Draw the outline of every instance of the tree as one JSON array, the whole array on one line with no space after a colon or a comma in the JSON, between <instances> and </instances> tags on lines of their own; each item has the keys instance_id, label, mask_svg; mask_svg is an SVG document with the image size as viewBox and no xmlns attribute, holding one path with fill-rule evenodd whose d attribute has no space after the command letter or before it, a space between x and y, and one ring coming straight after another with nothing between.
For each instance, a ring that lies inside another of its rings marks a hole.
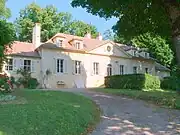
<instances>
[{"instance_id":1,"label":"tree","mask_svg":"<svg viewBox=\"0 0 180 135\"><path fill-rule=\"evenodd\" d=\"M7 1L3 0L0 0L1 4L0 2L0 71L1 71L3 63L4 63L5 59L6 48L10 46L15 37L15 33L14 28L12 23L8 23L6 20L6 19L8 16L9 14L10 16L10 10L5 7L5 2Z\"/></svg>"},{"instance_id":2,"label":"tree","mask_svg":"<svg viewBox=\"0 0 180 135\"><path fill-rule=\"evenodd\" d=\"M164 40L161 36L150 34L152 33L146 33L142 35L140 35L138 36L133 39L132 40L132 44L136 46L136 47L143 48L148 48L151 53L152 56L153 54L153 57L157 59L162 65L169 66L171 65L174 58L174 56L173 52L170 48L169 45L165 39Z\"/></svg>"},{"instance_id":3,"label":"tree","mask_svg":"<svg viewBox=\"0 0 180 135\"><path fill-rule=\"evenodd\" d=\"M56 10L58 9L51 5L46 6L45 8L41 8L41 7L34 3L32 3L25 8L20 11L20 16L16 19L15 23L16 25L16 31L18 35L18 37L20 41L24 41L31 42L32 40L32 31L34 24L34 23L38 22L41 23L41 31L42 42L46 41L50 38L56 34L60 32L63 33L72 34L80 36L84 36L84 34L88 31L92 33L92 35L97 35L97 29L93 26L85 23L81 21L74 21L72 15L68 13L60 12L59 12Z\"/></svg>"},{"instance_id":4,"label":"tree","mask_svg":"<svg viewBox=\"0 0 180 135\"><path fill-rule=\"evenodd\" d=\"M109 30L106 30L103 34L104 39L107 40L114 40L114 36L112 30L108 29Z\"/></svg>"},{"instance_id":5,"label":"tree","mask_svg":"<svg viewBox=\"0 0 180 135\"><path fill-rule=\"evenodd\" d=\"M73 7L77 7L81 6L82 8L86 8L88 12L101 17L109 18L113 16L114 16L120 19L119 20L115 26L113 28L116 34L118 35L122 35L127 39L131 40L134 37L148 32L153 33L162 37L167 40L171 39L172 42L173 40L173 48L175 49L177 61L177 62L180 67L180 44L179 40L180 30L180 1L178 0L113 0L109 1L99 0L73 0L71 4L72 4Z\"/></svg>"}]
</instances>

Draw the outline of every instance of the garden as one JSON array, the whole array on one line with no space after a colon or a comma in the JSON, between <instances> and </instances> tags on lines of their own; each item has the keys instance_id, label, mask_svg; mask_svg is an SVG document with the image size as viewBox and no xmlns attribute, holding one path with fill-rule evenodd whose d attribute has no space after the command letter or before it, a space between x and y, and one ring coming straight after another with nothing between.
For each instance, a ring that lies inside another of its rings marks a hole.
<instances>
[{"instance_id":1,"label":"garden","mask_svg":"<svg viewBox=\"0 0 180 135\"><path fill-rule=\"evenodd\" d=\"M178 88L180 88L180 84L177 78L173 77L167 77L162 80L160 80L156 77L148 74L134 74L130 75L123 75L107 76L105 79L105 87L107 88L102 88L90 89L97 92L102 92L110 94L124 96L136 99L139 99L143 100L162 106L170 108L180 109L180 92Z\"/></svg>"},{"instance_id":2,"label":"garden","mask_svg":"<svg viewBox=\"0 0 180 135\"><path fill-rule=\"evenodd\" d=\"M100 111L94 102L89 99L82 96L66 92L54 91L46 91L34 89L38 84L35 79L30 77L30 74L24 74L24 72L19 71L22 75L17 81L12 77L8 77L5 75L1 75L0 82L0 91L1 89L0 98L0 108L1 112L0 119L1 119L0 124L0 134L5 135L30 135L34 134L39 135L43 134L44 135L61 135L59 134L66 135L64 134L73 135L83 135L88 133L92 131L97 123L100 119ZM16 85L21 85L22 82L27 89L14 89L13 87Z\"/></svg>"}]
</instances>

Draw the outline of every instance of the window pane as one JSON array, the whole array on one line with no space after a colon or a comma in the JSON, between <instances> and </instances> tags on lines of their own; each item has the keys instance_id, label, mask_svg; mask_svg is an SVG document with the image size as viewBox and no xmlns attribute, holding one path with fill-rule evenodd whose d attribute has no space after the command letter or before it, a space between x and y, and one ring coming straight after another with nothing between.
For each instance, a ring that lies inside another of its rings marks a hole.
<instances>
[{"instance_id":1,"label":"window pane","mask_svg":"<svg viewBox=\"0 0 180 135\"><path fill-rule=\"evenodd\" d=\"M63 73L63 69L64 65L62 64L64 64L64 60L61 59L60 62L60 72Z\"/></svg>"}]
</instances>

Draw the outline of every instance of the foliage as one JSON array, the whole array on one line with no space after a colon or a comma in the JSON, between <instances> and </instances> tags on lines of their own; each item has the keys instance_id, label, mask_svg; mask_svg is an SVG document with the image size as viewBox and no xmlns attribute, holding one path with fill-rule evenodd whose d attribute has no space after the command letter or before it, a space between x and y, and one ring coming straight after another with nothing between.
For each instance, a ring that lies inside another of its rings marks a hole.
<instances>
[{"instance_id":1,"label":"foliage","mask_svg":"<svg viewBox=\"0 0 180 135\"><path fill-rule=\"evenodd\" d=\"M0 36L1 34L0 39L0 72L2 67L4 60L5 62L5 57L6 49L8 46L9 48L12 42L15 38L15 31L12 23L9 23L5 20L1 20L0 18Z\"/></svg>"},{"instance_id":2,"label":"foliage","mask_svg":"<svg viewBox=\"0 0 180 135\"><path fill-rule=\"evenodd\" d=\"M132 43L137 47L142 48L148 48L151 53L155 59L156 58L161 64L168 66L171 65L173 58L174 60L174 55L172 50L171 50L169 46L170 46L165 39L164 40L161 36L150 34L151 33L146 33L142 35L140 35L132 39Z\"/></svg>"},{"instance_id":3,"label":"foliage","mask_svg":"<svg viewBox=\"0 0 180 135\"><path fill-rule=\"evenodd\" d=\"M112 30L109 29L107 30L103 33L103 39L106 40L114 40L114 35L112 31Z\"/></svg>"},{"instance_id":4,"label":"foliage","mask_svg":"<svg viewBox=\"0 0 180 135\"><path fill-rule=\"evenodd\" d=\"M8 76L6 74L4 75L0 75L0 92L5 93L11 92L11 88L12 89L10 81Z\"/></svg>"},{"instance_id":5,"label":"foliage","mask_svg":"<svg viewBox=\"0 0 180 135\"><path fill-rule=\"evenodd\" d=\"M36 78L32 78L31 76L31 72L27 70L22 69L18 69L17 72L17 74L21 75L21 77L19 77L16 83L16 85L20 86L21 85L22 85L26 88L35 89L39 84Z\"/></svg>"},{"instance_id":6,"label":"foliage","mask_svg":"<svg viewBox=\"0 0 180 135\"><path fill-rule=\"evenodd\" d=\"M116 95L125 96L136 99L139 99L154 103L158 105L166 106L170 108L180 109L180 97L177 93L173 91L157 90L149 90L139 91L135 90L119 89L92 89L98 92L102 92Z\"/></svg>"},{"instance_id":7,"label":"foliage","mask_svg":"<svg viewBox=\"0 0 180 135\"><path fill-rule=\"evenodd\" d=\"M91 32L92 35L95 36L97 35L97 29L93 26L85 23L81 21L77 21L72 19L72 15L68 13L60 12L58 12L57 8L51 5L49 5L44 8L42 8L34 3L32 3L25 8L20 11L20 16L17 18L15 22L16 26L16 31L18 35L18 37L20 41L24 41L31 42L32 40L32 30L35 22L41 23L41 37L42 42L44 42L48 40L48 39L52 37L56 34L60 32L63 33L71 34L79 36L84 36L87 32Z\"/></svg>"},{"instance_id":8,"label":"foliage","mask_svg":"<svg viewBox=\"0 0 180 135\"><path fill-rule=\"evenodd\" d=\"M0 102L9 101L11 101L16 99L16 96L10 95L0 95Z\"/></svg>"},{"instance_id":9,"label":"foliage","mask_svg":"<svg viewBox=\"0 0 180 135\"><path fill-rule=\"evenodd\" d=\"M173 76L171 77L165 77L161 82L161 88L163 89L174 90L178 90L179 87L180 89L180 80L177 78Z\"/></svg>"},{"instance_id":10,"label":"foliage","mask_svg":"<svg viewBox=\"0 0 180 135\"><path fill-rule=\"evenodd\" d=\"M1 121L0 122L1 131L7 135L30 135L34 134L39 135L81 135L88 134L87 131L88 128L93 126L99 121L100 117L99 109L97 107L91 100L80 95L77 95L72 93L56 91L50 91L28 90L18 90L13 94L17 95L16 101L22 101L26 100L28 102L23 102L20 104L13 105L15 104L4 104L0 105L1 114L0 117Z\"/></svg>"},{"instance_id":11,"label":"foliage","mask_svg":"<svg viewBox=\"0 0 180 135\"><path fill-rule=\"evenodd\" d=\"M0 17L1 19L4 18L2 19L9 18L11 14L10 12L10 9L5 6L7 0L0 0Z\"/></svg>"},{"instance_id":12,"label":"foliage","mask_svg":"<svg viewBox=\"0 0 180 135\"><path fill-rule=\"evenodd\" d=\"M135 89L139 90L146 89L159 89L160 87L160 81L157 77L147 74L131 74L127 75L119 75L109 76L105 77L105 86L108 88L113 88L117 89L115 88L124 89Z\"/></svg>"},{"instance_id":13,"label":"foliage","mask_svg":"<svg viewBox=\"0 0 180 135\"><path fill-rule=\"evenodd\" d=\"M28 81L28 88L33 89L37 88L37 87L39 84L37 79L35 78L30 78Z\"/></svg>"},{"instance_id":14,"label":"foliage","mask_svg":"<svg viewBox=\"0 0 180 135\"><path fill-rule=\"evenodd\" d=\"M115 33L118 36L124 35L122 36L127 39L125 40L130 40L137 36L147 33L152 33L160 36L164 39L168 41L171 39L171 43L179 34L180 36L180 4L179 0L113 0L109 1L99 0L98 1L92 0L73 0L71 4L72 4L73 7L79 7L86 8L87 12L91 13L94 15L98 15L107 19L111 17L115 17L119 18L119 20L113 28ZM179 51L180 51L179 47L179 43L177 41L173 43L173 47L176 51L176 57L178 61L179 66L180 64L180 58Z\"/></svg>"}]
</instances>

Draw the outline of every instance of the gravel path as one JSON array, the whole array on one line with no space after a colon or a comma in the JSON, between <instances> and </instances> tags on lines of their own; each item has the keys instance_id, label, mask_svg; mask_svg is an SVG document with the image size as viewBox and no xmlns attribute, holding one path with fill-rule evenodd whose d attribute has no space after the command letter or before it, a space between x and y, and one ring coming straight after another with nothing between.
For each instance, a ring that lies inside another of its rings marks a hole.
<instances>
[{"instance_id":1,"label":"gravel path","mask_svg":"<svg viewBox=\"0 0 180 135\"><path fill-rule=\"evenodd\" d=\"M161 108L157 106L149 104L143 101L139 100L130 99L118 96L113 96L95 92L89 91L85 89L67 89L62 91L67 91L74 92L78 94L81 94L90 98L96 102L99 105L103 112L101 117L102 119L101 121L91 135L180 135L180 111L178 110L173 110L169 109Z\"/></svg>"}]
</instances>

